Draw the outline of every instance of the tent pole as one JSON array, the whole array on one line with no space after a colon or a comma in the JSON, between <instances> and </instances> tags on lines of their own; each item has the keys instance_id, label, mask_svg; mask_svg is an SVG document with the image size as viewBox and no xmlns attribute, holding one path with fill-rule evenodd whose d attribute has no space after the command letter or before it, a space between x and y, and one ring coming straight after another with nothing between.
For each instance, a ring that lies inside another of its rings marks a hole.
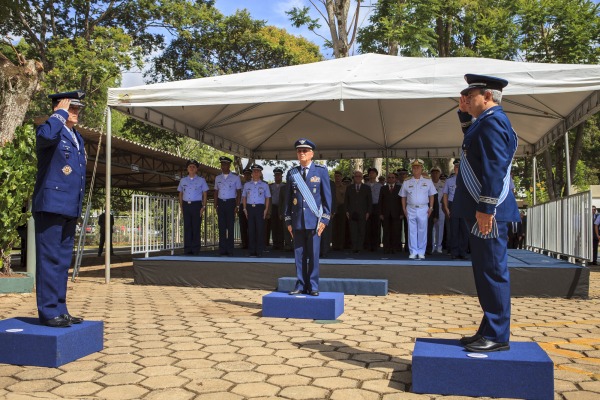
<instances>
[{"instance_id":1,"label":"tent pole","mask_svg":"<svg viewBox=\"0 0 600 400\"><path fill-rule=\"evenodd\" d=\"M105 204L105 243L106 248L105 255L105 283L110 283L110 266L112 247L112 240L111 233L112 227L110 223L111 211L111 168L112 136L111 117L112 109L109 107L106 117L107 134L105 150L106 168L105 197L106 195Z\"/></svg>"},{"instance_id":2,"label":"tent pole","mask_svg":"<svg viewBox=\"0 0 600 400\"><path fill-rule=\"evenodd\" d=\"M567 131L564 136L565 140L565 152L566 174L566 183L567 181L566 190L566 196L570 196L571 186L571 176L570 165L569 148L568 131Z\"/></svg>"},{"instance_id":3,"label":"tent pole","mask_svg":"<svg viewBox=\"0 0 600 400\"><path fill-rule=\"evenodd\" d=\"M533 188L533 205L536 205L537 203L536 191L537 185L536 179L537 169L537 156L534 155L533 158L532 168L532 172L533 178L532 176Z\"/></svg>"}]
</instances>

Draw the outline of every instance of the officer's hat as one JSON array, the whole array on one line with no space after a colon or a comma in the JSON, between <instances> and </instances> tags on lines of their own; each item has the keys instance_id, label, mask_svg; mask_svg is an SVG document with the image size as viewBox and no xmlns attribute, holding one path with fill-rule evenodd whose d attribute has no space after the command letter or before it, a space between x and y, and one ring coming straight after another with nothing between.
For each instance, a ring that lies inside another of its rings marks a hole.
<instances>
[{"instance_id":1,"label":"officer's hat","mask_svg":"<svg viewBox=\"0 0 600 400\"><path fill-rule=\"evenodd\" d=\"M420 159L417 158L417 159L412 160L410 166L411 164L411 167L417 166L421 166L421 168L424 164L424 161Z\"/></svg>"},{"instance_id":2,"label":"officer's hat","mask_svg":"<svg viewBox=\"0 0 600 400\"><path fill-rule=\"evenodd\" d=\"M434 172L432 171L437 171L441 173L441 169L439 167L435 166L430 169L430 173Z\"/></svg>"},{"instance_id":3,"label":"officer's hat","mask_svg":"<svg viewBox=\"0 0 600 400\"><path fill-rule=\"evenodd\" d=\"M378 174L378 170L376 169L377 168L372 167L368 168L367 172L368 174L372 171L373 171L377 174L376 175Z\"/></svg>"},{"instance_id":4,"label":"officer's hat","mask_svg":"<svg viewBox=\"0 0 600 400\"><path fill-rule=\"evenodd\" d=\"M396 171L399 174L404 173L408 173L408 170L405 168L401 168Z\"/></svg>"},{"instance_id":5,"label":"officer's hat","mask_svg":"<svg viewBox=\"0 0 600 400\"><path fill-rule=\"evenodd\" d=\"M449 177L444 173L442 173L440 176L440 180L445 180Z\"/></svg>"},{"instance_id":6,"label":"officer's hat","mask_svg":"<svg viewBox=\"0 0 600 400\"><path fill-rule=\"evenodd\" d=\"M228 164L232 163L233 160L230 158L226 156L223 156L219 157L220 164L221 163L230 163Z\"/></svg>"},{"instance_id":7,"label":"officer's hat","mask_svg":"<svg viewBox=\"0 0 600 400\"><path fill-rule=\"evenodd\" d=\"M262 171L263 169L262 165L254 164L250 167L252 171L257 170Z\"/></svg>"},{"instance_id":8,"label":"officer's hat","mask_svg":"<svg viewBox=\"0 0 600 400\"><path fill-rule=\"evenodd\" d=\"M242 172L243 174L250 173L252 172L251 168L247 167L248 168L244 168Z\"/></svg>"},{"instance_id":9,"label":"officer's hat","mask_svg":"<svg viewBox=\"0 0 600 400\"><path fill-rule=\"evenodd\" d=\"M344 177L342 180L343 183L351 183L352 181L353 180L349 177Z\"/></svg>"},{"instance_id":10,"label":"officer's hat","mask_svg":"<svg viewBox=\"0 0 600 400\"><path fill-rule=\"evenodd\" d=\"M273 171L274 174L283 174L283 172L284 172L282 168L276 167L278 168L274 168Z\"/></svg>"},{"instance_id":11,"label":"officer's hat","mask_svg":"<svg viewBox=\"0 0 600 400\"><path fill-rule=\"evenodd\" d=\"M496 77L482 75L470 74L466 74L464 77L469 86L461 91L461 95L467 95L472 88L497 90L502 91L502 89L508 85L508 81L504 79Z\"/></svg>"},{"instance_id":12,"label":"officer's hat","mask_svg":"<svg viewBox=\"0 0 600 400\"><path fill-rule=\"evenodd\" d=\"M301 148L309 148L313 150L316 148L316 145L311 141L309 139L301 138L296 141L294 146L295 146L296 149Z\"/></svg>"},{"instance_id":13,"label":"officer's hat","mask_svg":"<svg viewBox=\"0 0 600 400\"><path fill-rule=\"evenodd\" d=\"M186 168L190 165L194 165L198 168L200 164L199 163L198 161L191 159L186 162Z\"/></svg>"},{"instance_id":14,"label":"officer's hat","mask_svg":"<svg viewBox=\"0 0 600 400\"><path fill-rule=\"evenodd\" d=\"M460 164L460 159L458 158L454 160L453 163L455 165Z\"/></svg>"},{"instance_id":15,"label":"officer's hat","mask_svg":"<svg viewBox=\"0 0 600 400\"><path fill-rule=\"evenodd\" d=\"M52 106L54 107L63 99L71 99L70 106L83 108L86 105L81 101L85 96L85 92L81 91L73 91L71 92L64 92L60 93L52 94L48 96L52 101Z\"/></svg>"}]
</instances>

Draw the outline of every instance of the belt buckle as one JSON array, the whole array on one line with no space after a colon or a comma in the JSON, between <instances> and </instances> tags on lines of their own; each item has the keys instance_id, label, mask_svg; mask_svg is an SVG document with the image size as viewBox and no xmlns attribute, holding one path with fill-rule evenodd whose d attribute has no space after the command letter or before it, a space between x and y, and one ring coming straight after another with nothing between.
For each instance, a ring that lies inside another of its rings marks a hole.
<instances>
[{"instance_id":1,"label":"belt buckle","mask_svg":"<svg viewBox=\"0 0 600 400\"><path fill-rule=\"evenodd\" d=\"M189 204L193 203L191 201L187 201L188 205Z\"/></svg>"},{"instance_id":2,"label":"belt buckle","mask_svg":"<svg viewBox=\"0 0 600 400\"><path fill-rule=\"evenodd\" d=\"M251 204L252 207L256 207L256 204Z\"/></svg>"}]
</instances>

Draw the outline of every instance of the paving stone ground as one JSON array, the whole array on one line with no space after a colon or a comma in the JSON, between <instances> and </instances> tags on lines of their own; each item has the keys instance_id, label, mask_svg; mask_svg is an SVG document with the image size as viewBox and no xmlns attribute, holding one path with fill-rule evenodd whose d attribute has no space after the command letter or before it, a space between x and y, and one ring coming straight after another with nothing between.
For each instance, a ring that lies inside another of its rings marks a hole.
<instances>
[{"instance_id":1,"label":"paving stone ground","mask_svg":"<svg viewBox=\"0 0 600 400\"><path fill-rule=\"evenodd\" d=\"M266 291L148 286L134 285L131 262L113 265L111 284L105 284L103 266L84 267L76 283L69 282L68 302L71 314L105 322L104 350L58 368L45 368L0 364L0 398L9 400L30 399L216 399L309 399L372 400L459 398L455 396L421 395L411 393L411 357L415 339L423 337L454 338L474 332L481 317L477 298L459 295L445 296L393 294L383 297L345 296L345 313L334 323L320 323L310 320L261 318L261 298ZM537 341L555 363L555 399L600 399L600 267L592 267L589 299L512 298L512 341ZM0 319L35 315L35 296L31 294L0 295Z\"/></svg>"}]
</instances>

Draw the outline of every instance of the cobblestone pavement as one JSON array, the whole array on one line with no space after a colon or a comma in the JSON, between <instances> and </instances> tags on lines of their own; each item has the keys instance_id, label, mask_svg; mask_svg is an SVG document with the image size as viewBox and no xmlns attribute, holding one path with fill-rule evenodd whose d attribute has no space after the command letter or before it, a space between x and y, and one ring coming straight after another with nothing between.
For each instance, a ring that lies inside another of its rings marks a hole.
<instances>
[{"instance_id":1,"label":"cobblestone pavement","mask_svg":"<svg viewBox=\"0 0 600 400\"><path fill-rule=\"evenodd\" d=\"M133 285L131 262L113 266L111 284L105 284L103 267L84 267L77 282L68 284L70 311L89 320L101 320L105 322L104 350L58 368L43 368L0 364L0 398L11 400L36 398L129 399L313 399L370 400L458 398L410 393L412 348L417 337L455 338L474 332L481 316L477 298L457 295L444 296L391 294L385 297L345 296L345 313L334 324L308 320L261 318L261 297L266 291L146 286ZM555 362L555 399L600 399L600 267L593 267L591 275L590 299L513 298L512 340L538 342ZM0 295L0 318L35 315L35 295Z\"/></svg>"}]
</instances>

